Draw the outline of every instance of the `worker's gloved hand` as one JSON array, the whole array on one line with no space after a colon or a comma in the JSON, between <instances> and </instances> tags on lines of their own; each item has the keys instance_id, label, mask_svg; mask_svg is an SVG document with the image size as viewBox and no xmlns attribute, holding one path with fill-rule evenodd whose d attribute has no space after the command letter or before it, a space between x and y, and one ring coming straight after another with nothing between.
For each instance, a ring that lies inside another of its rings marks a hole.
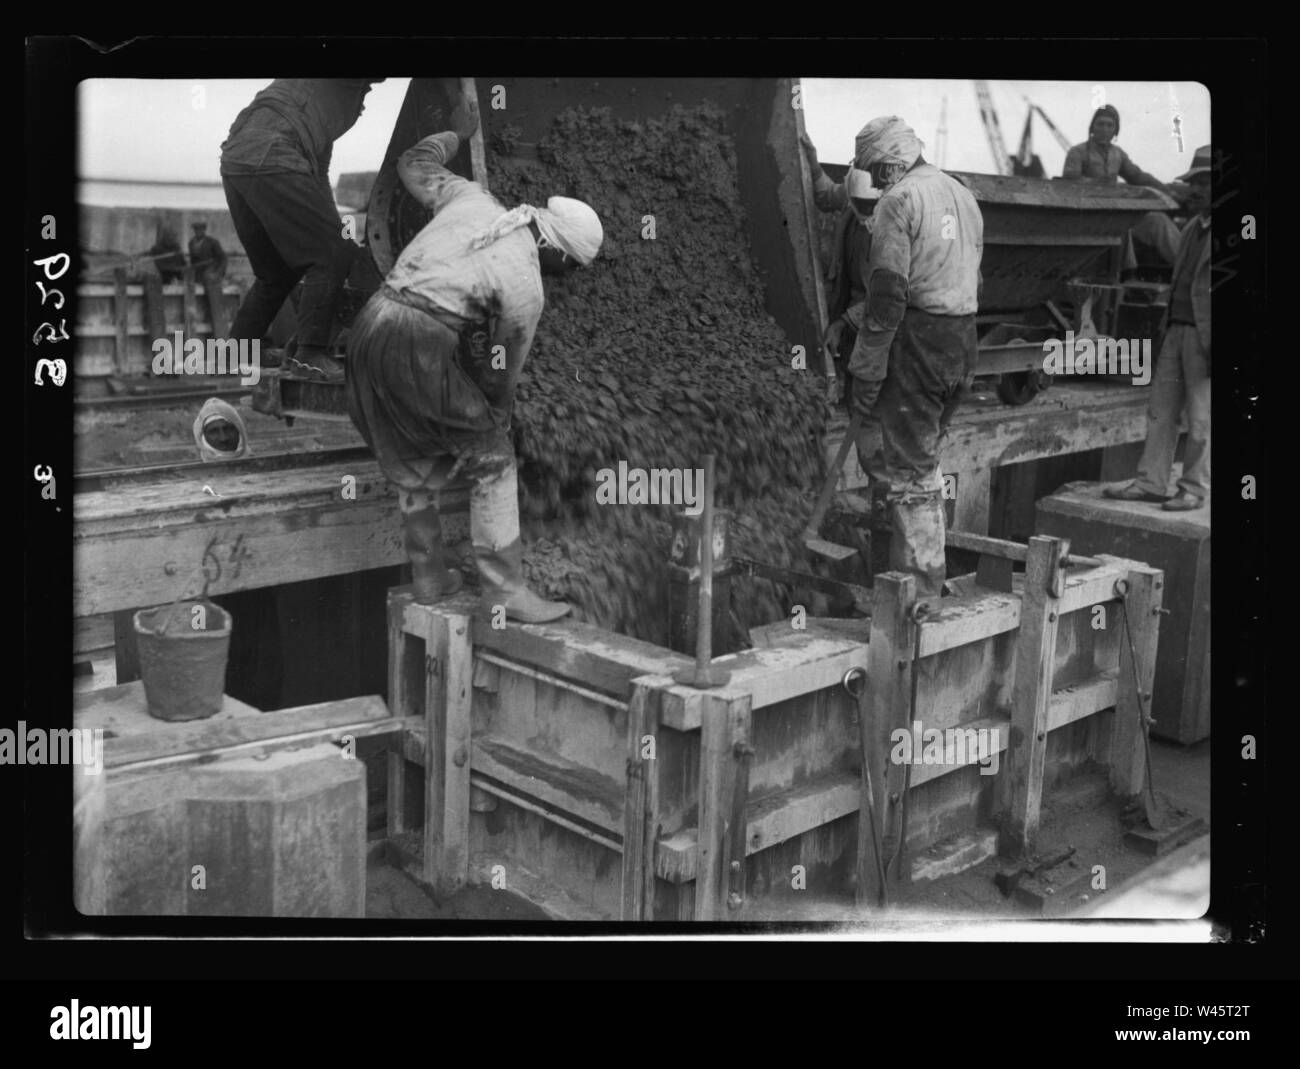
<instances>
[{"instance_id":1,"label":"worker's gloved hand","mask_svg":"<svg viewBox=\"0 0 1300 1069\"><path fill-rule=\"evenodd\" d=\"M823 343L827 351L836 359L841 358L841 350L845 334L848 328L842 317L837 317L828 327L823 339Z\"/></svg>"},{"instance_id":2,"label":"worker's gloved hand","mask_svg":"<svg viewBox=\"0 0 1300 1069\"><path fill-rule=\"evenodd\" d=\"M807 134L803 133L800 137L800 144L810 169L814 182L821 172L820 164L815 146Z\"/></svg>"},{"instance_id":3,"label":"worker's gloved hand","mask_svg":"<svg viewBox=\"0 0 1300 1069\"><path fill-rule=\"evenodd\" d=\"M462 142L466 141L478 130L480 118L479 111L476 101L467 96L462 96L450 116L451 128Z\"/></svg>"}]
</instances>

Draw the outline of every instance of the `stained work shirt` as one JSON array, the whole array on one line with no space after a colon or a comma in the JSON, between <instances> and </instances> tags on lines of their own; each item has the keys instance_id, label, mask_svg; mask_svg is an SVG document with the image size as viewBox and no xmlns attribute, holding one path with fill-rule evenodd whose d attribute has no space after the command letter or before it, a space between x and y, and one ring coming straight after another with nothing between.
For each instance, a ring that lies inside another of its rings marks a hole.
<instances>
[{"instance_id":1,"label":"stained work shirt","mask_svg":"<svg viewBox=\"0 0 1300 1069\"><path fill-rule=\"evenodd\" d=\"M922 164L908 172L882 195L872 218L872 236L868 279L881 269L894 273L907 283L907 306L938 315L968 315L977 312L983 243L982 215L974 196L956 180L929 164Z\"/></svg>"},{"instance_id":2,"label":"stained work shirt","mask_svg":"<svg viewBox=\"0 0 1300 1069\"><path fill-rule=\"evenodd\" d=\"M470 242L507 210L480 185L450 171L443 165L456 155L460 142L456 133L444 132L428 136L400 157L397 172L407 191L435 215L402 252L385 282L410 302L446 320L448 315L467 322L489 320L492 325L492 345L504 345L506 366L483 391L499 414L508 417L515 389L532 343L545 301L536 243L529 227L514 230L482 249L470 249Z\"/></svg>"},{"instance_id":3,"label":"stained work shirt","mask_svg":"<svg viewBox=\"0 0 1300 1069\"><path fill-rule=\"evenodd\" d=\"M1090 140L1075 146L1068 151L1062 174L1062 178L1073 179L1087 178L1114 181L1121 177L1129 184L1138 186L1159 187L1163 185L1159 180L1136 165L1121 148L1113 143L1103 146Z\"/></svg>"},{"instance_id":4,"label":"stained work shirt","mask_svg":"<svg viewBox=\"0 0 1300 1069\"><path fill-rule=\"evenodd\" d=\"M361 114L369 83L353 79L278 79L256 95L251 103L237 116L221 149L221 175L237 175L279 173L307 173L327 183L334 141L353 126Z\"/></svg>"}]
</instances>

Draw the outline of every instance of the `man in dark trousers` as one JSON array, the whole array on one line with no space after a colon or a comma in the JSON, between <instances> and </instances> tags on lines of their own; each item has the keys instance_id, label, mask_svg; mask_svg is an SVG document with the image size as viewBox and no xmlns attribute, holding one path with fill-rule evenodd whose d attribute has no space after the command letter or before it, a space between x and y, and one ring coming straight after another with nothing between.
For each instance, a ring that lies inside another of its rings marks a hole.
<instances>
[{"instance_id":1,"label":"man in dark trousers","mask_svg":"<svg viewBox=\"0 0 1300 1069\"><path fill-rule=\"evenodd\" d=\"M917 575L917 592L925 601L940 597L945 580L945 539L939 456L947 427L974 374L978 355L976 325L983 244L983 219L975 198L961 183L924 161L915 133L896 115L871 120L856 136L854 167L871 172L872 184L883 191L873 215L865 304L848 367L855 380L852 395L853 410L877 416L883 434L883 473L892 530L890 567ZM860 455L873 447L859 443Z\"/></svg>"},{"instance_id":2,"label":"man in dark trousers","mask_svg":"<svg viewBox=\"0 0 1300 1069\"><path fill-rule=\"evenodd\" d=\"M330 353L335 306L358 247L344 236L328 177L334 141L354 125L363 110L365 96L376 79L277 79L237 116L222 149L220 172L234 223L256 278L238 312L230 334L236 339L261 339L299 279L304 285L298 312L297 350L285 365L294 372L327 381L343 381L343 362Z\"/></svg>"},{"instance_id":3,"label":"man in dark trousers","mask_svg":"<svg viewBox=\"0 0 1300 1069\"><path fill-rule=\"evenodd\" d=\"M543 274L561 274L591 264L603 243L603 227L595 211L581 200L551 196L545 208L524 204L507 211L486 189L445 167L478 127L477 107L463 100L451 115L451 129L424 138L401 156L397 170L404 187L434 217L403 250L381 287L354 321L349 340L347 387L352 420L376 455L385 477L397 488L416 600L427 604L457 592L461 574L449 568L440 523L439 492L459 475L471 482L470 536L484 601L523 623L542 623L567 614L567 603L546 601L529 589L524 577L515 456L509 431L514 393L528 356L544 305Z\"/></svg>"},{"instance_id":4,"label":"man in dark trousers","mask_svg":"<svg viewBox=\"0 0 1300 1069\"><path fill-rule=\"evenodd\" d=\"M159 224L154 245L144 255L151 259L164 283L180 281L186 264L176 232L166 225Z\"/></svg>"},{"instance_id":5,"label":"man in dark trousers","mask_svg":"<svg viewBox=\"0 0 1300 1069\"><path fill-rule=\"evenodd\" d=\"M1104 496L1121 500L1159 503L1165 511L1192 511L1204 506L1210 490L1211 353L1211 270L1213 241L1211 233L1212 153L1209 145L1197 149L1191 169L1178 179L1190 185L1188 208L1195 213L1183 228L1177 250L1163 340L1152 383L1148 409L1148 434L1136 479L1126 485L1106 488ZM1179 418L1185 411L1188 424L1188 437L1177 492L1171 497L1168 492L1179 434Z\"/></svg>"},{"instance_id":6,"label":"man in dark trousers","mask_svg":"<svg viewBox=\"0 0 1300 1069\"><path fill-rule=\"evenodd\" d=\"M227 260L224 250L216 239L207 235L207 225L205 220L195 220L190 224L194 234L188 245L189 260L197 281L202 284L209 309L209 319L215 336L225 336L225 311L222 302L222 285L226 270Z\"/></svg>"}]
</instances>

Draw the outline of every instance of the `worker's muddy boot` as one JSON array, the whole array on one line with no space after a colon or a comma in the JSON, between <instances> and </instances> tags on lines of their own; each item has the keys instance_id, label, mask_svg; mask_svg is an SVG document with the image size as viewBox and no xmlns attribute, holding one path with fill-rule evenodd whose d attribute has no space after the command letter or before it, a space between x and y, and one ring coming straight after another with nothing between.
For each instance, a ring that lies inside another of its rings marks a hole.
<instances>
[{"instance_id":1,"label":"worker's muddy boot","mask_svg":"<svg viewBox=\"0 0 1300 1069\"><path fill-rule=\"evenodd\" d=\"M403 513L404 542L412 567L414 600L420 604L433 604L458 592L464 584L460 571L446 567L446 553L441 536L440 518L436 507L431 506L420 511Z\"/></svg>"},{"instance_id":2,"label":"worker's muddy boot","mask_svg":"<svg viewBox=\"0 0 1300 1069\"><path fill-rule=\"evenodd\" d=\"M568 603L547 601L534 593L527 587L523 574L523 549L518 520L517 479L513 461L511 456L500 472L478 480L471 494L471 538L475 560L481 581L483 602L489 609L497 605L504 606L506 617L523 623L545 623L559 618L571 611Z\"/></svg>"},{"instance_id":3,"label":"worker's muddy boot","mask_svg":"<svg viewBox=\"0 0 1300 1069\"><path fill-rule=\"evenodd\" d=\"M523 542L517 538L513 543L496 551L475 543L474 554L482 582L484 605L491 609L499 605L504 607L507 618L523 623L545 623L561 618L570 612L571 606L565 602L545 600L529 589L523 578Z\"/></svg>"},{"instance_id":4,"label":"worker's muddy boot","mask_svg":"<svg viewBox=\"0 0 1300 1069\"><path fill-rule=\"evenodd\" d=\"M909 572L917 576L917 594L919 600L934 601L941 596L946 576L944 506L938 492L922 494L911 494L891 502L890 514L893 528L890 546L890 566L892 570Z\"/></svg>"},{"instance_id":5,"label":"worker's muddy boot","mask_svg":"<svg viewBox=\"0 0 1300 1069\"><path fill-rule=\"evenodd\" d=\"M286 355L283 362L283 369L296 377L330 383L343 383L345 379L345 366L343 361L323 348L300 346L290 355Z\"/></svg>"}]
</instances>

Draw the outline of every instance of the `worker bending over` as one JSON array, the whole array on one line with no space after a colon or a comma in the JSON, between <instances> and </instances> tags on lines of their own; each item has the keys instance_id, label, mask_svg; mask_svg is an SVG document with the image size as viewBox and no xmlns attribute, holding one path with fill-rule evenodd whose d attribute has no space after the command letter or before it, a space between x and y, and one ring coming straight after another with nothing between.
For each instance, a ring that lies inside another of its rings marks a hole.
<instances>
[{"instance_id":1,"label":"worker bending over","mask_svg":"<svg viewBox=\"0 0 1300 1069\"><path fill-rule=\"evenodd\" d=\"M328 381L343 381L343 363L330 353L336 304L358 248L344 236L328 175L334 142L355 124L364 107L364 97L377 79L277 79L237 115L222 149L220 169L231 217L256 277L230 327L234 339L261 340L300 278L304 285L297 311L297 347L287 366L298 373Z\"/></svg>"},{"instance_id":2,"label":"worker bending over","mask_svg":"<svg viewBox=\"0 0 1300 1069\"><path fill-rule=\"evenodd\" d=\"M946 575L940 444L955 410L973 379L978 355L976 322L983 243L982 217L976 200L964 186L921 158L922 143L899 117L891 116L871 120L856 137L855 167L870 172L873 184L883 190L874 212L864 312L848 367L854 379L853 410L878 416L883 436L883 473L892 528L890 568L917 574L919 595L933 599L941 595ZM871 456L872 441L859 439L859 456Z\"/></svg>"},{"instance_id":3,"label":"worker bending over","mask_svg":"<svg viewBox=\"0 0 1300 1069\"><path fill-rule=\"evenodd\" d=\"M1136 480L1124 486L1105 489L1105 496L1122 500L1159 502L1166 511L1189 511L1202 507L1210 490L1211 346L1211 146L1198 148L1190 170L1178 179L1190 185L1188 207L1196 213L1183 227L1176 256L1163 340L1157 363L1148 407L1148 433ZM1177 493L1170 498L1168 489L1179 433L1179 419L1186 410L1188 437Z\"/></svg>"},{"instance_id":4,"label":"worker bending over","mask_svg":"<svg viewBox=\"0 0 1300 1069\"><path fill-rule=\"evenodd\" d=\"M477 107L463 103L452 112L452 130L428 136L399 158L398 173L406 189L434 216L402 252L387 278L356 319L349 337L347 385L351 417L398 493L417 601L428 604L461 587L461 573L447 567L438 503L439 491L458 474L471 480L470 533L485 604L504 606L506 616L524 622L545 622L567 614L569 605L540 599L524 584L515 460L509 432L512 402L545 303L541 275L561 273L592 262L604 239L599 217L585 202L552 196L544 209L522 204L509 212L478 184L452 173L444 165L478 126Z\"/></svg>"}]
</instances>

